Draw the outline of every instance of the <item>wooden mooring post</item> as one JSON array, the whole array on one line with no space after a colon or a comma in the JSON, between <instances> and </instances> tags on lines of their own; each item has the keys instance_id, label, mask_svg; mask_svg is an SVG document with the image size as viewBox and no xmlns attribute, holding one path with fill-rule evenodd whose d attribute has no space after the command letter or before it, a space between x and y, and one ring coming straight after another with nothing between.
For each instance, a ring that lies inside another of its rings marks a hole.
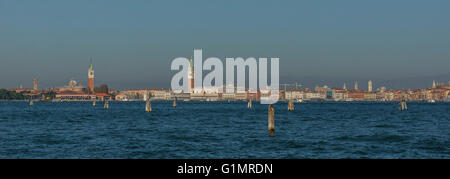
<instances>
[{"instance_id":1,"label":"wooden mooring post","mask_svg":"<svg viewBox=\"0 0 450 179\"><path fill-rule=\"evenodd\" d=\"M110 101L106 100L104 105L104 109L109 109L109 102Z\"/></svg>"},{"instance_id":2,"label":"wooden mooring post","mask_svg":"<svg viewBox=\"0 0 450 179\"><path fill-rule=\"evenodd\" d=\"M152 112L151 104L150 100L148 100L146 101L145 112Z\"/></svg>"},{"instance_id":3,"label":"wooden mooring post","mask_svg":"<svg viewBox=\"0 0 450 179\"><path fill-rule=\"evenodd\" d=\"M290 101L289 99L288 106L288 111L294 111L295 109L294 103L292 99Z\"/></svg>"},{"instance_id":4,"label":"wooden mooring post","mask_svg":"<svg viewBox=\"0 0 450 179\"><path fill-rule=\"evenodd\" d=\"M273 104L270 104L268 110L268 132L270 135L275 134L275 126L274 113L274 109Z\"/></svg>"}]
</instances>

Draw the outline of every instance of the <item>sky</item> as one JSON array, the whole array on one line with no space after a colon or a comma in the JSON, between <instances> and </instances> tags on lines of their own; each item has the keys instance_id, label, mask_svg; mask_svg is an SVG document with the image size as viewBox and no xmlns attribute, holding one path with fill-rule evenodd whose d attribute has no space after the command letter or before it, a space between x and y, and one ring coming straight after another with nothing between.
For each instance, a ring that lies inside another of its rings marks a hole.
<instances>
[{"instance_id":1,"label":"sky","mask_svg":"<svg viewBox=\"0 0 450 179\"><path fill-rule=\"evenodd\" d=\"M349 88L357 79L361 89L367 89L367 80L373 80L375 89L383 85L389 88L419 88L430 87L433 79L447 83L450 79L450 1L382 0L372 1L350 0L335 1L317 0L303 1L229 0L225 1L213 0L163 0L159 1L141 0L124 1L106 0L79 0L75 1L57 0L0 0L0 88L14 88L21 84L25 87L32 87L33 78L38 77L40 88L65 86L72 77L87 85L87 72L91 58L93 59L96 85L105 84L114 89L169 88L171 79L175 72L170 70L171 61L178 57L189 57L193 55L193 49L203 48L203 57L217 57L223 60L227 57L280 57L280 83L300 83L307 87L326 84L330 86L341 87L345 82Z\"/></svg>"}]
</instances>

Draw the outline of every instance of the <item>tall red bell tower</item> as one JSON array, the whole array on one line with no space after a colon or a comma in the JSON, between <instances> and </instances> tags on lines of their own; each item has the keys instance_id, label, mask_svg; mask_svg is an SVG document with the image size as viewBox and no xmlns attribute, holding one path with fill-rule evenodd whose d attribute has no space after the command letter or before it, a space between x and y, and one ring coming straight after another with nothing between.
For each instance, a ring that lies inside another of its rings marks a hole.
<instances>
[{"instance_id":1,"label":"tall red bell tower","mask_svg":"<svg viewBox=\"0 0 450 179\"><path fill-rule=\"evenodd\" d=\"M91 58L90 68L89 66L88 75L88 87L91 93L92 92L93 94L94 90L94 72L92 63L92 59Z\"/></svg>"},{"instance_id":2,"label":"tall red bell tower","mask_svg":"<svg viewBox=\"0 0 450 179\"><path fill-rule=\"evenodd\" d=\"M188 85L189 89L189 93L193 93L194 89L194 67L192 59L192 57L191 55L190 61L189 72L188 79L189 87Z\"/></svg>"}]
</instances>

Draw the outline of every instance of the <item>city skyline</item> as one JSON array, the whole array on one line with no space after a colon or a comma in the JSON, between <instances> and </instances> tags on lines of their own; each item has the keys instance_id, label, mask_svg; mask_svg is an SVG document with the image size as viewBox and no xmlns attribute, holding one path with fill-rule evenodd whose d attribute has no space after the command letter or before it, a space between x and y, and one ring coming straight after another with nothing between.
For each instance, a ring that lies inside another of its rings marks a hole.
<instances>
[{"instance_id":1,"label":"city skyline","mask_svg":"<svg viewBox=\"0 0 450 179\"><path fill-rule=\"evenodd\" d=\"M365 78L357 77L353 78L349 77L345 78L337 78L313 77L309 76L297 78L288 77L284 79L281 77L280 89L282 89L282 84L292 84L297 83L301 85L303 89L308 88L312 89L316 87L328 86L334 88L344 88L341 86L349 84L355 89L356 87L360 90L369 90L369 85L365 82L369 82L373 90L383 87L396 90L399 89L413 89L430 88L434 86L436 82L442 84L450 85L450 81L445 81L450 78L450 73L447 74L432 76L401 78L388 80ZM0 86L0 89L17 88L31 88L35 90L37 89L37 82L39 79L39 89L46 89L65 85L69 79L61 79L57 80L57 84L52 84L44 79L40 79L37 75L28 80L29 82L22 83L20 80L15 86ZM88 72L88 77L81 72L78 72L70 78L70 80L75 80L88 85L90 90L92 91L94 87L93 80L93 62L91 57ZM170 84L166 84L158 86L156 85L151 85L148 87L136 87L135 85L125 86L122 88L113 88L118 90L133 89L170 88ZM422 81L411 87L405 88L399 87L404 84L395 84L406 80L416 81ZM104 80L99 79L97 85L98 86L105 84L110 85ZM189 82L190 86L193 85L191 81L191 71L189 71ZM248 76L246 76L246 87L248 87ZM363 82L368 85L360 85L359 82ZM304 80L304 83L299 82Z\"/></svg>"},{"instance_id":2,"label":"city skyline","mask_svg":"<svg viewBox=\"0 0 450 179\"><path fill-rule=\"evenodd\" d=\"M93 1L60 2L56 1L23 2L17 1L0 1L0 34L4 34L0 43L0 88L32 87L34 78L38 78L40 87L45 88L64 85L72 78L78 79L84 84L88 84L85 70L91 56L96 66L96 84L106 84L115 89L152 88L170 88L170 79L173 74L170 70L170 63L174 58L191 56L193 48L204 48L204 57L216 57L223 58L227 55L238 57L280 57L280 83L290 83L297 82L309 88L325 85L341 88L345 82L350 88L354 81L360 81L360 89L367 89L367 80L373 80L373 90L382 86L394 89L413 89L430 87L432 80L446 83L450 78L450 57L448 53L450 37L448 33L450 26L447 22L450 15L445 9L450 3L446 1L423 2L419 1L394 1L361 2L355 1L321 3L311 2L285 1L281 3L266 1L233 1L219 2L197 1L145 1L141 2Z\"/></svg>"}]
</instances>

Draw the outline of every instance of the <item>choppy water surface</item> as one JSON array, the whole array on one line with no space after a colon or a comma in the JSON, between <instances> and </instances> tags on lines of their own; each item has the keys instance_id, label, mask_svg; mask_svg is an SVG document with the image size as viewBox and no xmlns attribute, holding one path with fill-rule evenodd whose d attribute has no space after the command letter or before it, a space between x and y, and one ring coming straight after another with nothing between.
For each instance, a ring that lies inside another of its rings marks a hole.
<instances>
[{"instance_id":1,"label":"choppy water surface","mask_svg":"<svg viewBox=\"0 0 450 179\"><path fill-rule=\"evenodd\" d=\"M110 102L110 110L104 110L102 101L97 103L97 107L92 107L90 102L36 102L34 106L29 106L27 102L0 102L0 158L450 158L450 103L408 103L408 111L399 112L395 103L297 103L295 112L288 112L286 103L275 104L276 114L276 135L270 137L267 133L267 105L253 104L253 109L248 111L246 102L178 102L178 108L172 108L172 102L152 102L153 113L144 113L145 102Z\"/></svg>"}]
</instances>

